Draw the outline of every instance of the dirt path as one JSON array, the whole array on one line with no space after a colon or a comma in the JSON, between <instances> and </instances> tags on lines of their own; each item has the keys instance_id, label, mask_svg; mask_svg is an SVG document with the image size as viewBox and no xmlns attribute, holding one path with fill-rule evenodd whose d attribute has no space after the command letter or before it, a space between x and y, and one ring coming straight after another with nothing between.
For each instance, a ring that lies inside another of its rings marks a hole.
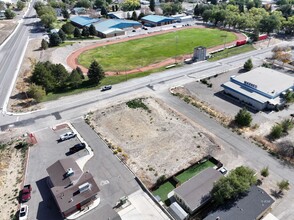
<instances>
[{"instance_id":1,"label":"dirt path","mask_svg":"<svg viewBox=\"0 0 294 220\"><path fill-rule=\"evenodd\" d=\"M83 66L79 65L78 61L78 57L84 52L88 50L103 46L117 43L124 42L131 40L143 38L157 35L170 32L174 32L176 30L174 29L169 29L171 30L167 30L158 32L150 33L147 35L142 35L130 37L112 41L103 42L99 42L96 44L87 46L79 49L75 51L70 55L68 56L66 61L69 67L73 69L77 67L80 67L85 74L89 70ZM142 72L158 68L172 64L175 62L175 58L168 58L168 59L161 61L162 62L152 64L141 68L137 68L132 70L120 72L119 71L119 75L122 75L135 73ZM236 44L236 41L246 39L246 37L241 33L233 32L237 37L239 39L225 45L228 47ZM207 49L208 53L218 50L224 47L222 46L224 45L220 45ZM181 60L185 59L190 58L192 54L188 54L186 55L179 56L178 55L177 60ZM116 72L106 72L106 75L117 75L118 73ZM189 29L194 28L196 27L184 27L177 29L178 30ZM207 28L204 26L200 25L195 28Z\"/></svg>"}]
</instances>

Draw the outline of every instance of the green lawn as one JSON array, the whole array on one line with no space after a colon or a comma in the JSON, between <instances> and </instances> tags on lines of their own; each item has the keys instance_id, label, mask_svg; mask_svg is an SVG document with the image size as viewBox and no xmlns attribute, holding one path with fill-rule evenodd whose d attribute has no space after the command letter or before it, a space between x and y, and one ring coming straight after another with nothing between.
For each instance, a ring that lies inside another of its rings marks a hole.
<instances>
[{"instance_id":1,"label":"green lawn","mask_svg":"<svg viewBox=\"0 0 294 220\"><path fill-rule=\"evenodd\" d=\"M211 162L209 160L201 164L196 164L189 168L187 170L180 174L176 176L177 179L182 183L183 183L199 173L203 170L209 167L212 167L216 165Z\"/></svg>"},{"instance_id":2,"label":"green lawn","mask_svg":"<svg viewBox=\"0 0 294 220\"><path fill-rule=\"evenodd\" d=\"M169 193L174 189L176 188L169 182L167 182L162 185L156 190L152 192L155 197L156 195L160 196L162 202L163 200L163 202L168 199L167 197L168 193Z\"/></svg>"},{"instance_id":3,"label":"green lawn","mask_svg":"<svg viewBox=\"0 0 294 220\"><path fill-rule=\"evenodd\" d=\"M222 44L223 44L225 39L227 43L236 40L236 36L232 33L215 29L203 29L187 29L154 36L140 39L132 40L125 42L100 47L87 51L80 55L78 60L80 64L86 67L89 67L90 63L95 59L101 64L105 71L123 71L141 67L154 63L162 61L162 60L180 55L189 54L193 53L193 49L198 46L204 46L208 48L211 47Z\"/></svg>"},{"instance_id":4,"label":"green lawn","mask_svg":"<svg viewBox=\"0 0 294 220\"><path fill-rule=\"evenodd\" d=\"M254 50L256 49L252 46L253 45L247 44L246 45L223 50L223 51L218 52L212 55L212 57L208 60L214 62L215 61L232 56L247 52Z\"/></svg>"}]
</instances>

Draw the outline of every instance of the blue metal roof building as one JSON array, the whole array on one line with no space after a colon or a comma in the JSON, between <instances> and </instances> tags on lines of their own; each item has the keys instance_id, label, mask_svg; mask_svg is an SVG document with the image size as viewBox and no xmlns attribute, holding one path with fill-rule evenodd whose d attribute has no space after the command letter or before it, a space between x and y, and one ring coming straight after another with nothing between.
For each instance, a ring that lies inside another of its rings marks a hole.
<instances>
[{"instance_id":1,"label":"blue metal roof building","mask_svg":"<svg viewBox=\"0 0 294 220\"><path fill-rule=\"evenodd\" d=\"M101 19L87 17L85 16L74 16L76 17L71 17L70 19L72 24L76 26L81 28L85 26L90 26L92 23L97 22Z\"/></svg>"},{"instance_id":2,"label":"blue metal roof building","mask_svg":"<svg viewBox=\"0 0 294 220\"><path fill-rule=\"evenodd\" d=\"M111 19L109 20L104 20L99 22L93 23L93 24L96 29L98 33L98 36L103 37L110 37L124 34L124 30L122 29L129 28L137 28L141 27L141 23L140 23L136 21L129 20L115 19Z\"/></svg>"},{"instance_id":3,"label":"blue metal roof building","mask_svg":"<svg viewBox=\"0 0 294 220\"><path fill-rule=\"evenodd\" d=\"M146 16L141 19L142 23L146 26L159 26L169 24L176 22L176 19L171 17L162 16L156 15L150 15Z\"/></svg>"}]
</instances>

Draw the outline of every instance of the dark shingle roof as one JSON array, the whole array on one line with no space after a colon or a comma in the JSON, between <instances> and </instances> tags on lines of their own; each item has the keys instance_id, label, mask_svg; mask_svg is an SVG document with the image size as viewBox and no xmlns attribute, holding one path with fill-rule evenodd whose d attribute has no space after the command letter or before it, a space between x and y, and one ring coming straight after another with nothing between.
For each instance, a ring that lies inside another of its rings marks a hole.
<instances>
[{"instance_id":1,"label":"dark shingle roof","mask_svg":"<svg viewBox=\"0 0 294 220\"><path fill-rule=\"evenodd\" d=\"M228 220L232 219L245 220L254 220L256 219L273 204L274 200L262 189L256 186L252 186L249 191L247 195L243 197L236 201L221 207L218 210L211 213L203 220L216 220L217 216L221 220Z\"/></svg>"}]
</instances>

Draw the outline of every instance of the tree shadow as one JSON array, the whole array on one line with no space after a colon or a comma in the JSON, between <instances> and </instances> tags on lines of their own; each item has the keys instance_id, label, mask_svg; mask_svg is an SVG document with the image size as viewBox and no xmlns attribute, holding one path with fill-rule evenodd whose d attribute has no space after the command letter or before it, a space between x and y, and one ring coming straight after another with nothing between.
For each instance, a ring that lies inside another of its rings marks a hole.
<instances>
[{"instance_id":1,"label":"tree shadow","mask_svg":"<svg viewBox=\"0 0 294 220\"><path fill-rule=\"evenodd\" d=\"M283 197L284 194L282 194L284 193L276 190L271 189L270 192L270 193L275 199L279 199Z\"/></svg>"}]
</instances>

